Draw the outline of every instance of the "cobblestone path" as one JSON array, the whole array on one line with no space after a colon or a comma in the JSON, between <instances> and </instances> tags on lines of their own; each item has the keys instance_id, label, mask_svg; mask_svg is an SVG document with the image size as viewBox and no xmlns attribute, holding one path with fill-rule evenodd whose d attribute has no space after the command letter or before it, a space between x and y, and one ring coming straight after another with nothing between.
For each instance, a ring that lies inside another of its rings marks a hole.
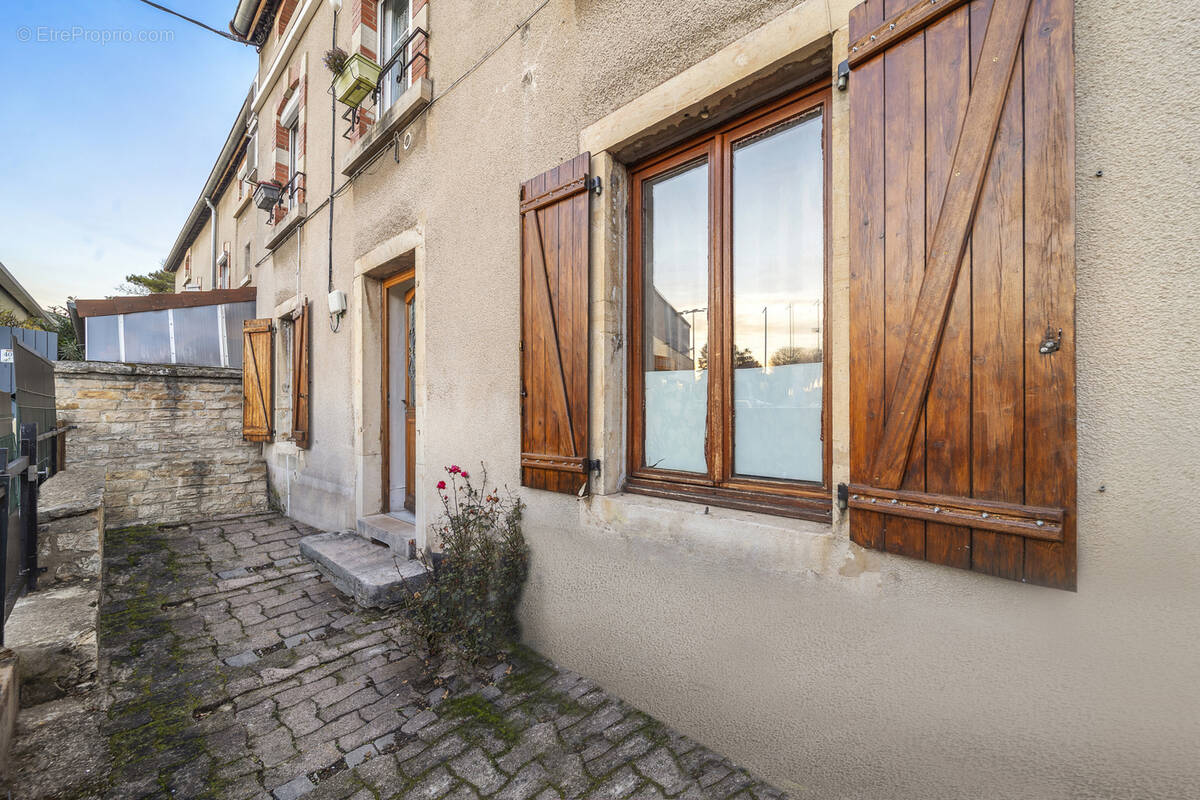
<instances>
[{"instance_id":1,"label":"cobblestone path","mask_svg":"<svg viewBox=\"0 0 1200 800\"><path fill-rule=\"evenodd\" d=\"M261 516L167 529L139 528L111 532L105 542L105 594L100 618L101 676L109 696L108 714L101 727L111 753L112 771L97 797L424 798L523 800L586 797L613 800L662 798L772 800L783 796L730 763L607 694L581 675L557 668L528 651L515 651L479 682L428 669L392 614L364 611L345 599L298 555L297 539L311 531L279 515Z\"/></svg>"}]
</instances>

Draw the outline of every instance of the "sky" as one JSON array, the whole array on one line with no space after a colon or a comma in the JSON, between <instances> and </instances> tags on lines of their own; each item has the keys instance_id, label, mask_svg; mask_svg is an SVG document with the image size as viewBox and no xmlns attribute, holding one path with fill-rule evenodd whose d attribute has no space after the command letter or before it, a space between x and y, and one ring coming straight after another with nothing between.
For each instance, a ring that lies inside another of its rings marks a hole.
<instances>
[{"instance_id":1,"label":"sky","mask_svg":"<svg viewBox=\"0 0 1200 800\"><path fill-rule=\"evenodd\" d=\"M8 76L0 107L0 260L43 306L62 305L68 297L97 298L114 294L129 274L157 270L182 227L235 120L255 73L257 52L133 0L41 0L36 3L0 3L0 73ZM232 0L158 0L163 4L224 31L237 3Z\"/></svg>"}]
</instances>

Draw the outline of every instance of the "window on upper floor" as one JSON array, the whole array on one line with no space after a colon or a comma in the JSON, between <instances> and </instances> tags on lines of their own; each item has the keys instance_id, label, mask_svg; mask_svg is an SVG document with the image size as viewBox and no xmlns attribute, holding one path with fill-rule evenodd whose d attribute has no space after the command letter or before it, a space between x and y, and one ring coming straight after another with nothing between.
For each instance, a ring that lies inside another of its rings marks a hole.
<instances>
[{"instance_id":1,"label":"window on upper floor","mask_svg":"<svg viewBox=\"0 0 1200 800\"><path fill-rule=\"evenodd\" d=\"M411 0L380 0L378 6L378 14L380 45L380 63L386 65L396 56L395 60L380 76L381 93L379 110L381 114L391 107L399 96L412 83L408 68L409 48L405 47L411 28Z\"/></svg>"},{"instance_id":2,"label":"window on upper floor","mask_svg":"<svg viewBox=\"0 0 1200 800\"><path fill-rule=\"evenodd\" d=\"M632 169L631 283L631 443L629 487L661 494L692 496L719 504L805 509L814 502L827 503L829 482L826 338L827 239L826 234L826 90L770 104Z\"/></svg>"}]
</instances>

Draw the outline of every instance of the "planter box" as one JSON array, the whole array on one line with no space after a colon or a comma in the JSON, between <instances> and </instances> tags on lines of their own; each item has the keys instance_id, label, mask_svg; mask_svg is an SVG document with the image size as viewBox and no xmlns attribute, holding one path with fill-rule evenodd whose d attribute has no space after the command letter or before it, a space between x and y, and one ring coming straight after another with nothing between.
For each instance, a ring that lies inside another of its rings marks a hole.
<instances>
[{"instance_id":1,"label":"planter box","mask_svg":"<svg viewBox=\"0 0 1200 800\"><path fill-rule=\"evenodd\" d=\"M256 206L261 209L269 211L275 207L279 202L282 194L282 188L279 184L271 182L264 182L257 185L254 194L254 201Z\"/></svg>"},{"instance_id":2,"label":"planter box","mask_svg":"<svg viewBox=\"0 0 1200 800\"><path fill-rule=\"evenodd\" d=\"M346 64L334 81L334 92L339 101L351 107L357 107L376 88L381 70L380 65L361 54L351 55Z\"/></svg>"}]
</instances>

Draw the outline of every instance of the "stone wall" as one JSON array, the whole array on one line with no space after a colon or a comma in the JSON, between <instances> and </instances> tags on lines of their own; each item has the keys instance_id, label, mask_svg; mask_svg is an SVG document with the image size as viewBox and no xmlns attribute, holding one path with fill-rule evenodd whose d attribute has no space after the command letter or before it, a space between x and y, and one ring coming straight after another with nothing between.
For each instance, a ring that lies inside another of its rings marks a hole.
<instances>
[{"instance_id":1,"label":"stone wall","mask_svg":"<svg viewBox=\"0 0 1200 800\"><path fill-rule=\"evenodd\" d=\"M57 582L100 578L103 551L102 543L105 526L105 510L104 499L105 469L99 466L76 466L61 471L43 484L39 489L38 504L38 536L39 566L47 570L40 580Z\"/></svg>"},{"instance_id":2,"label":"stone wall","mask_svg":"<svg viewBox=\"0 0 1200 800\"><path fill-rule=\"evenodd\" d=\"M142 523L168 524L257 512L267 509L266 471L259 445L241 440L242 408L240 371L226 368L69 362L55 364L58 417L77 428L67 435L67 469L102 467L106 470L105 523L109 528Z\"/></svg>"}]
</instances>

